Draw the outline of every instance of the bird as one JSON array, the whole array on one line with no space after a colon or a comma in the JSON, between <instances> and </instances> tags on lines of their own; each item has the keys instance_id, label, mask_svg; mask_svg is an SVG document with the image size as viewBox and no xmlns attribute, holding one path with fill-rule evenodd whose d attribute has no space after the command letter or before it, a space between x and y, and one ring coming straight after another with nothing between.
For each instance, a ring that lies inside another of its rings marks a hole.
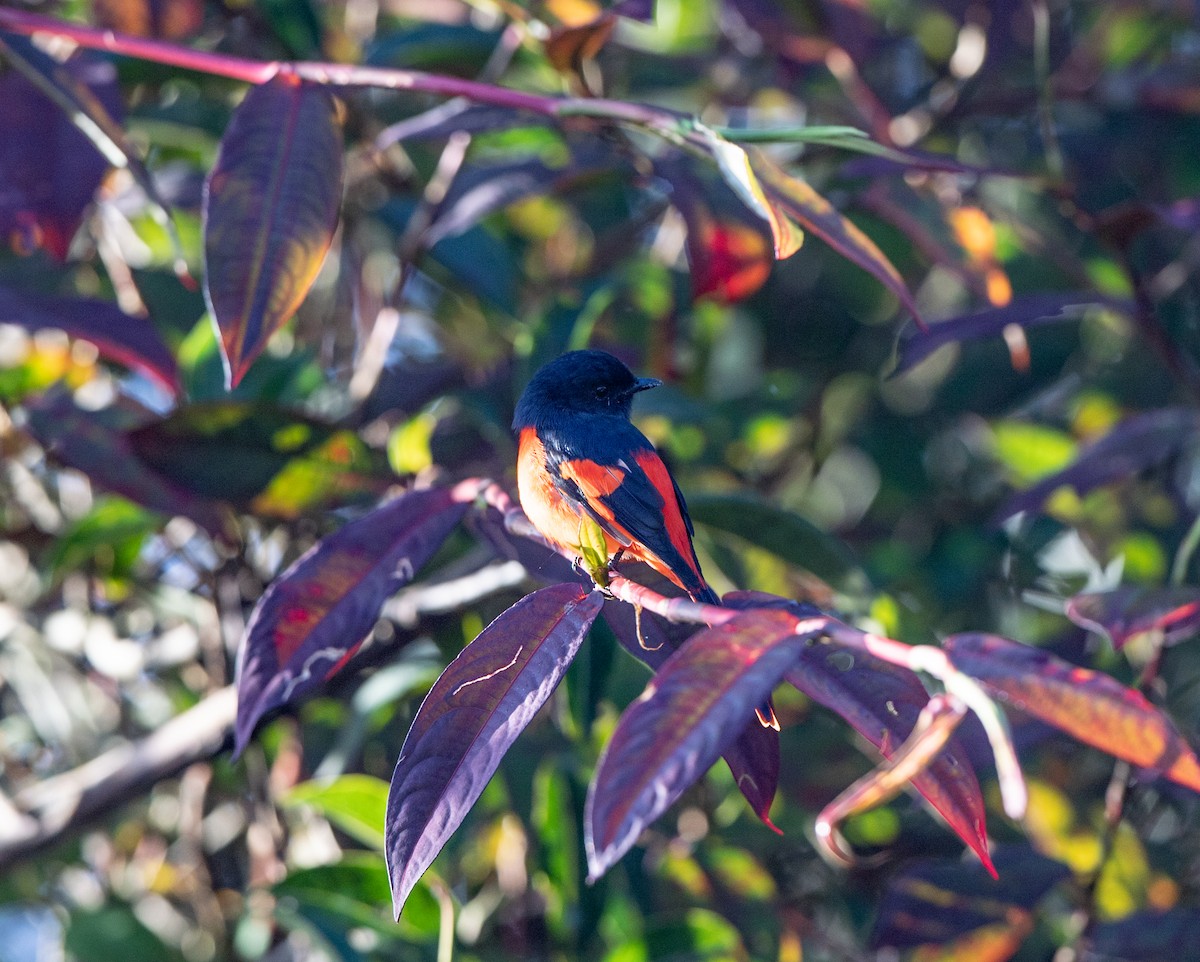
<instances>
[{"instance_id":1,"label":"bird","mask_svg":"<svg viewBox=\"0 0 1200 962\"><path fill-rule=\"evenodd\" d=\"M547 540L566 553L582 554L582 525L590 519L603 531L609 557L636 559L658 571L697 602L718 605L720 600L704 577L692 543L694 531L683 494L654 446L631 421L632 402L636 394L663 384L657 378L638 378L621 360L602 350L577 350L562 355L538 369L517 402L512 427L518 438L517 483L520 505L534 528ZM755 710L764 726L779 728L769 703Z\"/></svg>"}]
</instances>

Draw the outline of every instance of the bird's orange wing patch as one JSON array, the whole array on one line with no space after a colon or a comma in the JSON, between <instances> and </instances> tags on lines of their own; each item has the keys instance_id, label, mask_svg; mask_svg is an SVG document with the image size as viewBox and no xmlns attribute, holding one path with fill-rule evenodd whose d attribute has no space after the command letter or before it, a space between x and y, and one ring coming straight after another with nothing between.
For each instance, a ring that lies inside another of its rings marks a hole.
<instances>
[{"instance_id":1,"label":"bird's orange wing patch","mask_svg":"<svg viewBox=\"0 0 1200 962\"><path fill-rule=\"evenodd\" d=\"M617 490L625 479L625 474L619 467L602 465L587 459L562 461L559 467L560 476L575 483L593 511L609 522L616 523L614 511L601 499Z\"/></svg>"},{"instance_id":2,"label":"bird's orange wing patch","mask_svg":"<svg viewBox=\"0 0 1200 962\"><path fill-rule=\"evenodd\" d=\"M699 580L704 581L694 554L690 537L676 493L675 485L665 465L655 451L648 450L635 454L635 460L639 467L644 471L663 501L663 512L666 531L671 544L692 570Z\"/></svg>"}]
</instances>

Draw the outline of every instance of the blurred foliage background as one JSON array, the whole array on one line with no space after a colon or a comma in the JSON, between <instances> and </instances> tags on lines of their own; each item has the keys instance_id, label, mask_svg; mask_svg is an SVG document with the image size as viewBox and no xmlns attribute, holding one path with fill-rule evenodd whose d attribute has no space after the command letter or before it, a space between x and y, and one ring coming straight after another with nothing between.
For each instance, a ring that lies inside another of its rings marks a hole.
<instances>
[{"instance_id":1,"label":"blurred foliage background","mask_svg":"<svg viewBox=\"0 0 1200 962\"><path fill-rule=\"evenodd\" d=\"M569 347L602 346L668 385L639 399L637 422L666 455L690 503L702 565L717 590L760 589L808 600L913 644L963 630L994 631L1147 686L1195 744L1200 716L1200 658L1193 643L1144 632L1121 650L1063 617L1064 601L1082 590L1192 585L1200 468L1194 428L1137 439L1006 521L1007 498L1073 463L1081 450L1133 415L1195 404L1200 388L1196 226L1200 221L1200 25L1189 3L1043 0L657 0L651 19L614 18L588 0L490 3L483 0L68 0L27 9L252 59L319 59L426 70L539 93L656 103L726 129L853 125L896 152L881 156L816 142L767 146L880 245L931 322L966 318L938 350L895 371L914 326L892 291L813 237L782 262L718 173L655 146L587 118L515 124L487 108L431 120L438 97L373 90L345 95L345 196L336 244L296 318L230 393L202 293L175 270L178 254L202 278L201 185L245 85L140 60L86 56L67 65L121 123L178 229L178 251L138 178L109 164L17 68L10 37L0 61L0 330L0 867L0 960L426 959L886 959L1188 959L1200 940L1200 815L1194 795L1143 773L1113 810L1113 760L1015 718L1033 801L1024 829L989 807L1002 882L990 884L951 834L908 796L852 820L846 834L869 859L851 872L824 864L806 838L816 811L873 764L843 723L794 692L779 692L785 767L769 833L719 766L601 882L585 885L580 832L585 785L617 716L647 677L599 625L546 712L524 735L396 924L391 921L381 833L387 780L421 696L460 647L529 587L484 529L455 537L422 583L393 599L364 652L329 692L270 724L235 766L221 753L236 646L262 587L317 539L400 481L513 476L512 404L534 368ZM177 398L142 364L123 369L65 313L34 322L25 297L95 298L150 322L176 368ZM130 747L198 705L209 725L174 770L105 792L107 772L129 766Z\"/></svg>"}]
</instances>

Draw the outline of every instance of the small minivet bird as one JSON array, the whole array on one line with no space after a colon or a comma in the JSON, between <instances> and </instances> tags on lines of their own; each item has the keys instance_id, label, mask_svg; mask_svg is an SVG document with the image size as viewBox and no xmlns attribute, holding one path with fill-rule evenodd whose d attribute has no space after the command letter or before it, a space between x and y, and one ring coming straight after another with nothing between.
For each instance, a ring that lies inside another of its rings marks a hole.
<instances>
[{"instance_id":1,"label":"small minivet bird","mask_svg":"<svg viewBox=\"0 0 1200 962\"><path fill-rule=\"evenodd\" d=\"M518 433L518 494L523 510L534 527L548 540L570 553L581 554L581 520L588 516L604 531L609 556L631 557L650 565L698 602L721 603L703 575L692 544L693 528L682 493L652 444L630 421L633 395L661 384L656 378L637 378L619 359L599 350L569 352L543 366L532 379L517 404L512 430ZM757 711L762 724L778 727L768 703Z\"/></svg>"}]
</instances>

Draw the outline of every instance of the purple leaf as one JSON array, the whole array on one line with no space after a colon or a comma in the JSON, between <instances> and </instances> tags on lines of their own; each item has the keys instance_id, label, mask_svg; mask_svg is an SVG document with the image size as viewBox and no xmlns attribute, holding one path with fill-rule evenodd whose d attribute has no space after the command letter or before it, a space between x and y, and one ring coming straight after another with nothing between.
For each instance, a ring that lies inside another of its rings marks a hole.
<instances>
[{"instance_id":1,"label":"purple leaf","mask_svg":"<svg viewBox=\"0 0 1200 962\"><path fill-rule=\"evenodd\" d=\"M1107 675L1073 665L1044 651L997 636L975 633L950 636L942 644L955 667L976 679L998 699L1105 752L1200 792L1200 762L1171 720L1137 691L1123 686Z\"/></svg>"},{"instance_id":2,"label":"purple leaf","mask_svg":"<svg viewBox=\"0 0 1200 962\"><path fill-rule=\"evenodd\" d=\"M779 831L768 817L777 790L780 768L780 736L776 729L762 726L757 717L751 717L739 738L724 749L723 756L738 786L751 808L769 828ZM604 617L623 648L655 672L691 637L701 629L694 625L669 623L644 610L639 623L632 606L621 601L611 600L605 603Z\"/></svg>"},{"instance_id":3,"label":"purple leaf","mask_svg":"<svg viewBox=\"0 0 1200 962\"><path fill-rule=\"evenodd\" d=\"M640 833L705 772L742 731L755 706L763 702L825 619L814 618L810 626L787 611L763 609L743 612L724 624L701 631L665 662L639 699L625 710L602 757L588 795L585 816L585 837L590 879L598 878L633 845Z\"/></svg>"},{"instance_id":4,"label":"purple leaf","mask_svg":"<svg viewBox=\"0 0 1200 962\"><path fill-rule=\"evenodd\" d=\"M30 331L57 327L71 336L94 344L101 355L148 376L173 395L178 391L176 361L149 320L124 314L115 304L95 299L47 297L19 292L0 286L0 323L16 324Z\"/></svg>"},{"instance_id":5,"label":"purple leaf","mask_svg":"<svg viewBox=\"0 0 1200 962\"><path fill-rule=\"evenodd\" d=\"M905 670L861 652L851 652L832 643L806 648L799 656L798 664L786 676L788 682L828 709L838 714L887 758L891 758L911 732L929 696L918 678ZM952 735L945 746L924 771L912 779L912 785L978 857L989 873L995 874L988 851L984 802L978 780L958 737Z\"/></svg>"},{"instance_id":6,"label":"purple leaf","mask_svg":"<svg viewBox=\"0 0 1200 962\"><path fill-rule=\"evenodd\" d=\"M862 652L851 652L831 642L803 647L785 680L817 702L840 716L889 759L908 737L929 697L916 675ZM995 873L988 852L984 802L973 767L959 737L953 736L925 771L913 779L913 785L965 843L976 853L989 872ZM814 610L791 600L759 592L730 592L723 601L730 607L758 607L788 610L798 617L810 617Z\"/></svg>"},{"instance_id":7,"label":"purple leaf","mask_svg":"<svg viewBox=\"0 0 1200 962\"><path fill-rule=\"evenodd\" d=\"M934 323L926 331L918 331L902 338L898 346L898 359L896 367L889 376L895 376L911 368L946 344L1001 336L1011 324L1023 328L1072 319L1077 313L1074 309L1097 304L1128 313L1132 311L1132 305L1128 302L1087 292L1059 294L1038 294L1019 298L1002 307L986 309L976 313Z\"/></svg>"},{"instance_id":8,"label":"purple leaf","mask_svg":"<svg viewBox=\"0 0 1200 962\"><path fill-rule=\"evenodd\" d=\"M446 668L425 699L406 738L392 780L387 809L386 847L395 916L399 915L410 892L482 792L505 752L557 686L602 606L604 596L578 584L560 584L535 591L501 614Z\"/></svg>"},{"instance_id":9,"label":"purple leaf","mask_svg":"<svg viewBox=\"0 0 1200 962\"><path fill-rule=\"evenodd\" d=\"M752 809L762 822L778 834L783 832L770 820L769 813L777 791L781 765L780 732L775 728L762 725L757 717L752 717L736 741L725 746L723 756L740 790Z\"/></svg>"},{"instance_id":10,"label":"purple leaf","mask_svg":"<svg viewBox=\"0 0 1200 962\"><path fill-rule=\"evenodd\" d=\"M99 488L121 495L146 508L169 515L183 515L214 534L227 528L227 517L220 505L182 489L140 462L133 450L127 433L131 419L115 407L93 412L78 408L66 393L51 392L27 407L29 433L60 462L84 473Z\"/></svg>"},{"instance_id":11,"label":"purple leaf","mask_svg":"<svg viewBox=\"0 0 1200 962\"><path fill-rule=\"evenodd\" d=\"M235 757L245 748L258 721L268 712L314 690L347 662L373 627L384 600L412 579L416 571L437 551L462 518L478 487L474 482L465 482L453 489L432 489L407 492L336 531L313 546L270 585L251 613L239 654L237 677L238 700Z\"/></svg>"},{"instance_id":12,"label":"purple leaf","mask_svg":"<svg viewBox=\"0 0 1200 962\"><path fill-rule=\"evenodd\" d=\"M1059 486L1070 485L1081 495L1097 487L1125 478L1165 461L1194 440L1200 428L1200 412L1189 408L1162 408L1133 416L1122 422L1103 438L1087 446L1068 467L1051 475L1007 500L992 520L1000 522L1020 512L1037 509Z\"/></svg>"},{"instance_id":13,"label":"purple leaf","mask_svg":"<svg viewBox=\"0 0 1200 962\"><path fill-rule=\"evenodd\" d=\"M0 74L0 128L8 132L0 142L0 243L26 253L41 246L62 260L95 192L110 165L83 133L76 129L63 111L14 68ZM80 52L59 68L104 105L110 115L119 115L121 104L114 66L99 56ZM7 35L5 43L28 45L28 41ZM22 46L22 56L27 48L32 56L38 54L35 48Z\"/></svg>"},{"instance_id":14,"label":"purple leaf","mask_svg":"<svg viewBox=\"0 0 1200 962\"><path fill-rule=\"evenodd\" d=\"M1200 591L1193 587L1157 588L1122 587L1111 591L1077 594L1066 602L1065 612L1070 620L1081 627L1108 635L1116 648L1122 647L1131 637L1154 630L1162 631L1166 645L1193 636L1200 627Z\"/></svg>"},{"instance_id":15,"label":"purple leaf","mask_svg":"<svg viewBox=\"0 0 1200 962\"><path fill-rule=\"evenodd\" d=\"M327 90L282 75L251 89L236 111L222 139L218 160L206 183L203 208L206 268L206 294L220 337L229 385L235 387L274 332L290 318L306 295L321 266L334 236L342 194L342 144L340 110L335 99Z\"/></svg>"}]
</instances>

